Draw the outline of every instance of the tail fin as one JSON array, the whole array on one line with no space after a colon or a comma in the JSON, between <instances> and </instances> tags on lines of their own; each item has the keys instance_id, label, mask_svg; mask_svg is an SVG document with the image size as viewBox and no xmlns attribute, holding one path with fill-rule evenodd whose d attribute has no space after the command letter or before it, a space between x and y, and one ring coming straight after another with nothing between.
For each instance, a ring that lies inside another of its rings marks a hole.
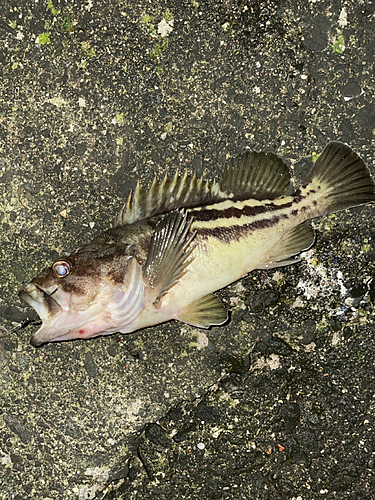
<instances>
[{"instance_id":1,"label":"tail fin","mask_svg":"<svg viewBox=\"0 0 375 500\"><path fill-rule=\"evenodd\" d=\"M320 191L325 200L325 213L330 213L366 203L375 201L375 186L368 169L360 157L349 147L339 142L330 142L325 148L315 163L311 171L305 180L303 186L306 189Z\"/></svg>"}]
</instances>

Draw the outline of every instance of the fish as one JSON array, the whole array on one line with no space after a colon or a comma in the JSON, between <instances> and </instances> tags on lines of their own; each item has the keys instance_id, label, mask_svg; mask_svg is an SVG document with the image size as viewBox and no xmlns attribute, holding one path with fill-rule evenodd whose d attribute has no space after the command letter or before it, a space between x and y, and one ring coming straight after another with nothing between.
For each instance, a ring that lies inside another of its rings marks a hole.
<instances>
[{"instance_id":1,"label":"fish","mask_svg":"<svg viewBox=\"0 0 375 500\"><path fill-rule=\"evenodd\" d=\"M254 269L270 269L294 264L300 260L295 256L312 247L316 234L309 221L334 212L375 201L375 187L370 172L360 157L348 146L339 142L329 142L301 185L290 195L286 194L291 180L289 168L283 159L272 153L248 151L230 160L224 168L220 181L213 183L186 172L182 175L177 171L173 178L166 176L160 183L155 179L147 192L138 183L122 208L114 225L87 244L69 254L61 256L46 268L19 292L19 296L35 309L43 324L29 341L36 347L45 343L89 338L117 333L126 334L171 320L176 320L200 328L222 325L228 321L228 311L215 292L240 279Z\"/></svg>"}]
</instances>

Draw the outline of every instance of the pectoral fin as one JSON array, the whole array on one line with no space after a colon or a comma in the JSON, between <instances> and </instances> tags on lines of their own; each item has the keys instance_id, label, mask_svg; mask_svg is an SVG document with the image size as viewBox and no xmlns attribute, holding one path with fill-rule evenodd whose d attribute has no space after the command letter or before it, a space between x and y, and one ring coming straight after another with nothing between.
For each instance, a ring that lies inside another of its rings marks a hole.
<instances>
[{"instance_id":1,"label":"pectoral fin","mask_svg":"<svg viewBox=\"0 0 375 500\"><path fill-rule=\"evenodd\" d=\"M180 278L193 258L189 258L195 246L189 245L196 234L189 234L189 232L192 220L187 220L187 214L182 211L174 211L165 216L157 225L151 240L145 270L145 274L149 286L155 290L154 306L160 299Z\"/></svg>"},{"instance_id":2,"label":"pectoral fin","mask_svg":"<svg viewBox=\"0 0 375 500\"><path fill-rule=\"evenodd\" d=\"M212 325L220 325L226 322L228 318L228 312L217 295L209 294L192 303L179 313L177 319L182 322L201 328L208 328Z\"/></svg>"},{"instance_id":3,"label":"pectoral fin","mask_svg":"<svg viewBox=\"0 0 375 500\"><path fill-rule=\"evenodd\" d=\"M274 248L272 248L265 261L259 264L256 268L261 269L282 267L299 262L299 259L289 259L293 256L310 248L314 242L315 238L315 230L308 224L304 223L289 231L285 234Z\"/></svg>"}]
</instances>

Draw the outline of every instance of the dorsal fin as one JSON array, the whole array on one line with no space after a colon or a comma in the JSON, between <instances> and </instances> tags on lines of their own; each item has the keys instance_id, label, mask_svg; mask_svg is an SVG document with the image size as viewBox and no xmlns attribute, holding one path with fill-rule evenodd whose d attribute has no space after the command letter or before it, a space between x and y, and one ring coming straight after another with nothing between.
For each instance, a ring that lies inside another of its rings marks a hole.
<instances>
[{"instance_id":1,"label":"dorsal fin","mask_svg":"<svg viewBox=\"0 0 375 500\"><path fill-rule=\"evenodd\" d=\"M212 204L223 200L227 198L225 194L220 192L219 186L216 182L213 186L209 182L197 177L195 173L192 177L185 171L182 178L177 171L171 182L165 174L164 180L159 184L155 178L151 187L148 192L144 191L138 181L135 191L130 193L127 201L120 212L115 225L117 226L132 223L139 220L158 215L164 214L172 210L183 208L192 208Z\"/></svg>"},{"instance_id":2,"label":"dorsal fin","mask_svg":"<svg viewBox=\"0 0 375 500\"><path fill-rule=\"evenodd\" d=\"M288 168L281 158L271 153L244 152L241 156L231 159L225 168L219 185L220 191L226 194L228 199L235 201L242 201L246 199L256 199L260 201L266 199L274 199L284 194L290 182L290 173Z\"/></svg>"},{"instance_id":3,"label":"dorsal fin","mask_svg":"<svg viewBox=\"0 0 375 500\"><path fill-rule=\"evenodd\" d=\"M135 191L130 193L127 201L120 212L115 225L119 226L132 223L139 220L167 213L172 210L183 208L187 209L216 203L229 199L236 201L240 201L253 198L259 200L276 198L284 194L290 182L289 170L282 159L271 153L244 152L241 156L231 159L225 168L220 182L212 185L201 178L197 178L196 174L190 176L187 172L181 177L177 171L172 181L165 175L164 180L159 184L155 178L151 187L148 192L144 191L138 182Z\"/></svg>"}]
</instances>

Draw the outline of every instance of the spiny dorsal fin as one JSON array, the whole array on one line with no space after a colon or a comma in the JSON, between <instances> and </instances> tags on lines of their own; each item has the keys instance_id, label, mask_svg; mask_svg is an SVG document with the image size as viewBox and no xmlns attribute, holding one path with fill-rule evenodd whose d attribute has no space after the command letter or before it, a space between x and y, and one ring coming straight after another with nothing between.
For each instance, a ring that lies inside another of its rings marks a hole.
<instances>
[{"instance_id":1,"label":"spiny dorsal fin","mask_svg":"<svg viewBox=\"0 0 375 500\"><path fill-rule=\"evenodd\" d=\"M271 153L244 152L240 157L232 158L224 170L219 186L221 191L226 194L228 198L234 201L242 201L246 199L255 199L259 200L272 199L282 196L285 192L290 182L290 173L288 168L281 158Z\"/></svg>"},{"instance_id":2,"label":"spiny dorsal fin","mask_svg":"<svg viewBox=\"0 0 375 500\"><path fill-rule=\"evenodd\" d=\"M195 173L191 177L186 171L182 178L177 171L171 182L165 174L164 180L159 184L155 178L149 192L143 190L138 182L134 194L131 192L118 217L115 225L118 226L132 223L139 220L166 213L172 210L183 208L192 208L215 203L226 199L225 195L221 193L218 184L211 185L209 182L197 177Z\"/></svg>"},{"instance_id":3,"label":"spiny dorsal fin","mask_svg":"<svg viewBox=\"0 0 375 500\"><path fill-rule=\"evenodd\" d=\"M236 201L253 198L259 200L276 198L284 194L290 181L290 176L288 168L280 158L271 153L246 152L240 156L231 160L224 170L221 181L212 185L201 178L197 178L196 174L190 176L187 172L181 177L177 171L171 182L166 175L160 184L155 178L148 192L144 191L138 182L134 193L131 192L118 217L115 225L118 226L132 223L139 220L163 214L176 209L184 208L188 209L220 202L229 199Z\"/></svg>"},{"instance_id":4,"label":"spiny dorsal fin","mask_svg":"<svg viewBox=\"0 0 375 500\"><path fill-rule=\"evenodd\" d=\"M189 245L196 234L188 235L192 220L187 220L187 214L182 211L175 211L169 213L162 219L158 222L151 240L145 268L145 276L148 281L148 285L155 290L153 302L156 307L159 300L180 278L185 272L192 259L189 257L195 247Z\"/></svg>"}]
</instances>

